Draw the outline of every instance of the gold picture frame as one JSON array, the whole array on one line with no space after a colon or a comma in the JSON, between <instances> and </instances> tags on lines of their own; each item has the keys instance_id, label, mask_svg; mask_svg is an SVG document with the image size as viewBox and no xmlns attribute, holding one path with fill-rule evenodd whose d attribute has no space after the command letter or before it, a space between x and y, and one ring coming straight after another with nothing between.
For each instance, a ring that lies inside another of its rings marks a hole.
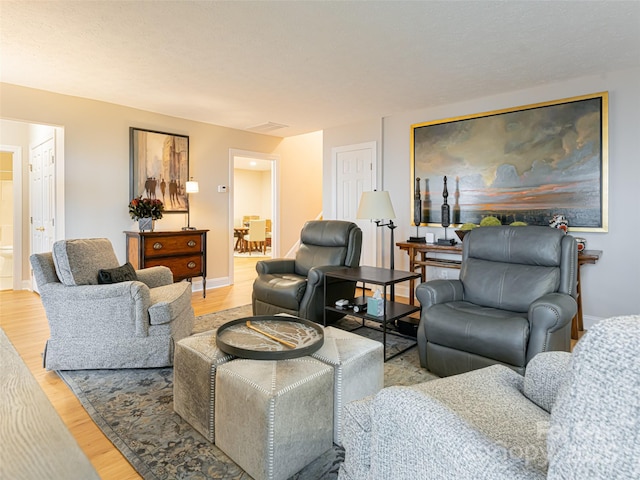
<instances>
[{"instance_id":1,"label":"gold picture frame","mask_svg":"<svg viewBox=\"0 0 640 480\"><path fill-rule=\"evenodd\" d=\"M411 125L411 173L412 217L415 224L437 226L441 224L440 212L443 201L443 178L447 176L452 225L479 223L484 216L496 216L505 224L520 220L530 224L546 225L555 214L565 214L571 231L608 232L608 91L593 94ZM419 218L416 211L418 203L421 207Z\"/></svg>"}]
</instances>

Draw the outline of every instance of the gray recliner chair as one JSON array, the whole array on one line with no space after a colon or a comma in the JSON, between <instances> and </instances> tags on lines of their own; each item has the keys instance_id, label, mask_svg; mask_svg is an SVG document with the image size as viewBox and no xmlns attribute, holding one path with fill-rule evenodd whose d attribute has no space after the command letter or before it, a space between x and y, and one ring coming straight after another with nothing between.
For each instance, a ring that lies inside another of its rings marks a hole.
<instances>
[{"instance_id":1,"label":"gray recliner chair","mask_svg":"<svg viewBox=\"0 0 640 480\"><path fill-rule=\"evenodd\" d=\"M422 306L421 319L417 335L421 365L440 377L461 373L495 364L503 364L522 374L527 364L536 354L546 351L569 351L571 322L576 312L577 246L574 238L557 229L538 226L512 227L506 226L476 228L466 235L463 244L462 266L459 279L429 281L418 286L416 295Z\"/></svg>"},{"instance_id":2,"label":"gray recliner chair","mask_svg":"<svg viewBox=\"0 0 640 480\"><path fill-rule=\"evenodd\" d=\"M30 260L50 328L50 337L46 344L43 361L45 368L55 370L142 368L169 366L173 364L174 342L191 334L195 315L191 303L191 284L187 282L174 283L171 270L163 265L134 271L131 265L120 267L109 239L91 239L63 240L54 243L53 252L31 255ZM112 281L115 283L99 284L100 269L104 271L102 281Z\"/></svg>"},{"instance_id":3,"label":"gray recliner chair","mask_svg":"<svg viewBox=\"0 0 640 480\"><path fill-rule=\"evenodd\" d=\"M301 232L300 246L294 259L275 259L257 262L256 267L258 276L253 285L252 306L254 315L272 315L280 313L286 313L323 324L324 306L324 273L333 269L358 266L360 261L362 238L362 231L356 224L348 221L327 220L325 221L310 221L305 224ZM355 282L332 279L327 283L326 303L333 303L340 298L351 299L355 295ZM327 321L334 321L344 316L338 313L327 312Z\"/></svg>"}]
</instances>

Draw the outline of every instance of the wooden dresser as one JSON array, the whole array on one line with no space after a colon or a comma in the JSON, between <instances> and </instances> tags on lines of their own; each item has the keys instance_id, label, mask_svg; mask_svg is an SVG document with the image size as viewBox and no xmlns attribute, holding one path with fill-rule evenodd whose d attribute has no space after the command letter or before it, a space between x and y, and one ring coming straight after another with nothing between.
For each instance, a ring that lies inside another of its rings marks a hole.
<instances>
[{"instance_id":1,"label":"wooden dresser","mask_svg":"<svg viewBox=\"0 0 640 480\"><path fill-rule=\"evenodd\" d=\"M131 263L136 270L156 266L165 266L171 269L175 282L198 277L203 277L203 297L206 297L206 256L207 248L206 237L208 230L187 230L183 231L156 231L152 232L126 231L127 261Z\"/></svg>"}]
</instances>

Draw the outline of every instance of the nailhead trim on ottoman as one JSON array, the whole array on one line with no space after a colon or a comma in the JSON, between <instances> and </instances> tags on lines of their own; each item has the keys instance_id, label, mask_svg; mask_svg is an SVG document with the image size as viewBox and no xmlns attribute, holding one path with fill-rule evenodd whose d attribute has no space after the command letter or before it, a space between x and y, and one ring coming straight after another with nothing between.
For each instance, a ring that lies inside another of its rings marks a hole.
<instances>
[{"instance_id":1,"label":"nailhead trim on ottoman","mask_svg":"<svg viewBox=\"0 0 640 480\"><path fill-rule=\"evenodd\" d=\"M332 447L333 403L333 368L308 356L294 359L272 361L237 359L218 367L216 378L216 400L215 423L216 445L244 470L256 480L285 480Z\"/></svg>"},{"instance_id":2,"label":"nailhead trim on ottoman","mask_svg":"<svg viewBox=\"0 0 640 480\"><path fill-rule=\"evenodd\" d=\"M215 442L214 416L215 406L215 382L216 372L219 366L233 359L234 357L221 351L216 345L216 335L214 330L184 338L177 342L174 358L174 411L211 442Z\"/></svg>"},{"instance_id":3,"label":"nailhead trim on ottoman","mask_svg":"<svg viewBox=\"0 0 640 480\"><path fill-rule=\"evenodd\" d=\"M324 345L311 356L331 366L334 370L334 425L333 442L338 445L342 445L342 420L344 406L348 403L376 393L383 388L384 378L383 346L380 342L363 337L353 333L329 326L324 329Z\"/></svg>"}]
</instances>

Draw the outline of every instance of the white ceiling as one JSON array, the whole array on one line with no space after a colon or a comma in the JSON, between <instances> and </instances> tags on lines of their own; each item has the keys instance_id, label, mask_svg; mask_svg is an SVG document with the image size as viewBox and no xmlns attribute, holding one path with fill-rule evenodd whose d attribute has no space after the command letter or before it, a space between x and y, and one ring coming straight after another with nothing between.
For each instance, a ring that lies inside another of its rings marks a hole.
<instances>
[{"instance_id":1,"label":"white ceiling","mask_svg":"<svg viewBox=\"0 0 640 480\"><path fill-rule=\"evenodd\" d=\"M271 135L288 136L416 109L522 89L565 79L640 67L640 1L246 1L68 1L0 0L1 81L76 96L85 97L193 120L241 129L271 123L289 126L264 132Z\"/></svg>"}]
</instances>

